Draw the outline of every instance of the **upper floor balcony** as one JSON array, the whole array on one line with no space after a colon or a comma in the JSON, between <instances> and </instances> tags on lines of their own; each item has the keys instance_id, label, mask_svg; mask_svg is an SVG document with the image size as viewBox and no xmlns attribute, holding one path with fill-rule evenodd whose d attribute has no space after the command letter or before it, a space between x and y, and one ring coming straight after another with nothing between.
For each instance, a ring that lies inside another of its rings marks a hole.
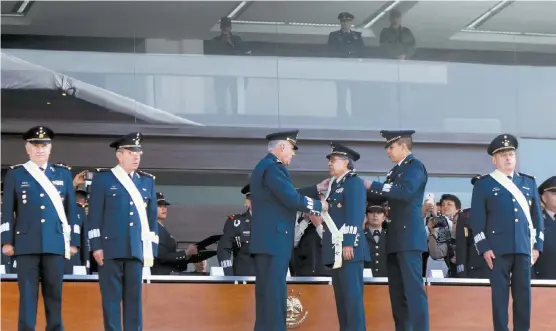
<instances>
[{"instance_id":1,"label":"upper floor balcony","mask_svg":"<svg viewBox=\"0 0 556 331\"><path fill-rule=\"evenodd\" d=\"M508 132L530 137L555 137L556 110L556 31L545 17L555 5L551 3L533 5L509 1L491 2L410 2L388 1L348 2L209 2L69 3L57 8L52 4L35 3L29 10L28 22L3 23L2 76L3 118L17 117L21 108L35 109L35 116L47 118L64 107L68 111L87 110L76 119L98 122L113 120L178 126L182 125L352 130L369 130L409 128L422 132L494 134ZM353 12L355 18L346 24L357 34L351 42L361 39L361 48L336 44L334 33L347 23L337 22L338 12ZM240 47L237 39L223 42L228 48L218 41L224 30L219 22L221 16L230 17L233 34L242 38ZM397 35L390 30L393 10L398 10L404 27L411 31ZM126 115L111 117L100 116L100 108ZM84 101L80 104L61 100L60 95ZM42 91L55 90L56 97ZM65 19L55 19L65 13Z\"/></svg>"}]
</instances>

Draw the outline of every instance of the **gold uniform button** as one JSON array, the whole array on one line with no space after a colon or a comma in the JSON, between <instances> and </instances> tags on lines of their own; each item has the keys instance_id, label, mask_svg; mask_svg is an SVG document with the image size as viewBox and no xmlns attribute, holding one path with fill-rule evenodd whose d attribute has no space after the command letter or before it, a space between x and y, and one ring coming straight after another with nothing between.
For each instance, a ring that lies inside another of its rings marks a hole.
<instances>
[{"instance_id":1,"label":"gold uniform button","mask_svg":"<svg viewBox=\"0 0 556 331\"><path fill-rule=\"evenodd\" d=\"M516 202L516 200L514 199L511 200L514 202Z\"/></svg>"},{"instance_id":2,"label":"gold uniform button","mask_svg":"<svg viewBox=\"0 0 556 331\"><path fill-rule=\"evenodd\" d=\"M519 223L519 219L515 219L516 224L518 221Z\"/></svg>"},{"instance_id":3,"label":"gold uniform button","mask_svg":"<svg viewBox=\"0 0 556 331\"><path fill-rule=\"evenodd\" d=\"M514 211L517 212L519 210L516 208L514 208Z\"/></svg>"},{"instance_id":4,"label":"gold uniform button","mask_svg":"<svg viewBox=\"0 0 556 331\"><path fill-rule=\"evenodd\" d=\"M133 222L130 222L129 225L131 228L133 226Z\"/></svg>"},{"instance_id":5,"label":"gold uniform button","mask_svg":"<svg viewBox=\"0 0 556 331\"><path fill-rule=\"evenodd\" d=\"M17 230L16 234L20 234L19 230L18 232Z\"/></svg>"},{"instance_id":6,"label":"gold uniform button","mask_svg":"<svg viewBox=\"0 0 556 331\"><path fill-rule=\"evenodd\" d=\"M44 210L45 208L44 204L43 206L39 207Z\"/></svg>"},{"instance_id":7,"label":"gold uniform button","mask_svg":"<svg viewBox=\"0 0 556 331\"><path fill-rule=\"evenodd\" d=\"M130 204L131 205L135 204L131 201Z\"/></svg>"},{"instance_id":8,"label":"gold uniform button","mask_svg":"<svg viewBox=\"0 0 556 331\"><path fill-rule=\"evenodd\" d=\"M41 192L40 197L44 197L44 193L42 193Z\"/></svg>"},{"instance_id":9,"label":"gold uniform button","mask_svg":"<svg viewBox=\"0 0 556 331\"><path fill-rule=\"evenodd\" d=\"M379 256L379 253L375 253L376 256Z\"/></svg>"},{"instance_id":10,"label":"gold uniform button","mask_svg":"<svg viewBox=\"0 0 556 331\"><path fill-rule=\"evenodd\" d=\"M135 213L133 212L128 213L131 215L132 215Z\"/></svg>"},{"instance_id":11,"label":"gold uniform button","mask_svg":"<svg viewBox=\"0 0 556 331\"><path fill-rule=\"evenodd\" d=\"M493 235L495 232L496 231L492 231Z\"/></svg>"},{"instance_id":12,"label":"gold uniform button","mask_svg":"<svg viewBox=\"0 0 556 331\"><path fill-rule=\"evenodd\" d=\"M41 219L41 223L45 223L45 219Z\"/></svg>"}]
</instances>

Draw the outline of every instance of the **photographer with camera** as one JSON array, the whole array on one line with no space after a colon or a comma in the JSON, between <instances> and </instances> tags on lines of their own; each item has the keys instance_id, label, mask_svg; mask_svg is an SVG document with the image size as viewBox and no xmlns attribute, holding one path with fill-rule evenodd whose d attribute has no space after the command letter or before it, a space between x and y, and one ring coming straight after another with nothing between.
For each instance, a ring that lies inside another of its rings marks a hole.
<instances>
[{"instance_id":1,"label":"photographer with camera","mask_svg":"<svg viewBox=\"0 0 556 331\"><path fill-rule=\"evenodd\" d=\"M455 252L456 226L461 206L461 202L457 196L450 194L445 194L441 196L440 203L441 206L439 215L433 215L429 214L427 217L427 226L429 234L428 241L429 255L435 260L444 259L448 269L448 277L456 277L457 272Z\"/></svg>"}]
</instances>

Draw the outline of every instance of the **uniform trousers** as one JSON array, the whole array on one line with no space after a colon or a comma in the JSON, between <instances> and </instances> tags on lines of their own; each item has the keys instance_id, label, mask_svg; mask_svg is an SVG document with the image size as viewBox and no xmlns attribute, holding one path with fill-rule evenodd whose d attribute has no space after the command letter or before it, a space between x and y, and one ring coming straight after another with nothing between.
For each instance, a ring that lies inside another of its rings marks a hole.
<instances>
[{"instance_id":1,"label":"uniform trousers","mask_svg":"<svg viewBox=\"0 0 556 331\"><path fill-rule=\"evenodd\" d=\"M60 255L50 254L28 254L28 255L17 255L17 269L19 293L20 293L19 306L18 331L35 331L37 310L39 282L41 283L41 287L46 318L46 331L64 331L62 319L62 295L64 264L64 257Z\"/></svg>"},{"instance_id":2,"label":"uniform trousers","mask_svg":"<svg viewBox=\"0 0 556 331\"><path fill-rule=\"evenodd\" d=\"M391 253L387 255L387 267L390 299L396 331L429 331L429 321L428 304L422 274L423 254L419 251L403 251L401 252Z\"/></svg>"},{"instance_id":3,"label":"uniform trousers","mask_svg":"<svg viewBox=\"0 0 556 331\"><path fill-rule=\"evenodd\" d=\"M265 254L255 254L254 258L256 278L255 292L256 300L256 319L254 329L256 331L286 331L287 288L286 279L289 260L289 256L277 256Z\"/></svg>"},{"instance_id":4,"label":"uniform trousers","mask_svg":"<svg viewBox=\"0 0 556 331\"><path fill-rule=\"evenodd\" d=\"M530 331L531 303L531 267L530 269L531 260L530 256L525 254L505 254L495 258L492 272L490 274L491 293L492 299L493 323L494 331L509 331L508 326L509 287L511 290L513 301L513 319L514 331Z\"/></svg>"},{"instance_id":5,"label":"uniform trousers","mask_svg":"<svg viewBox=\"0 0 556 331\"><path fill-rule=\"evenodd\" d=\"M143 263L137 259L105 259L103 265L98 267L99 280L102 299L103 318L105 331L122 331L122 326L121 303L123 307L123 331L137 331L142 330L143 326L142 315L142 277Z\"/></svg>"},{"instance_id":6,"label":"uniform trousers","mask_svg":"<svg viewBox=\"0 0 556 331\"><path fill-rule=\"evenodd\" d=\"M337 269L332 269L332 282L334 290L338 319L340 327L340 331L366 331L365 313L363 295L364 290L363 273L363 261L349 262L344 261L342 267Z\"/></svg>"}]
</instances>

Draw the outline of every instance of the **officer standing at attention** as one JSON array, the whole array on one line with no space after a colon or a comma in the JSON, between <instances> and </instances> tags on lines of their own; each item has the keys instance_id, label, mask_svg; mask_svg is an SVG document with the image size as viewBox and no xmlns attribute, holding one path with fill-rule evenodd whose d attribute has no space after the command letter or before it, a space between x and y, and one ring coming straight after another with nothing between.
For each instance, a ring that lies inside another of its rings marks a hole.
<instances>
[{"instance_id":1,"label":"officer standing at attention","mask_svg":"<svg viewBox=\"0 0 556 331\"><path fill-rule=\"evenodd\" d=\"M142 275L143 267L152 267L154 258L157 253L158 238L157 203L154 176L138 169L142 155L142 143L143 138L141 133L130 133L111 143L110 147L115 148L118 165L110 169L97 169L92 181L90 194L88 219L90 225L88 234L94 258L97 262L103 310L104 328L108 331L122 330L120 305L123 305L123 330L142 330Z\"/></svg>"},{"instance_id":2,"label":"officer standing at attention","mask_svg":"<svg viewBox=\"0 0 556 331\"><path fill-rule=\"evenodd\" d=\"M544 206L543 212L545 231L544 231L546 240L544 242L543 253L539 258L535 266L536 279L545 279L556 280L556 264L553 262L556 261L556 175L546 180L539 186L538 191Z\"/></svg>"},{"instance_id":3,"label":"officer standing at attention","mask_svg":"<svg viewBox=\"0 0 556 331\"><path fill-rule=\"evenodd\" d=\"M424 165L412 154L412 134L416 131L381 131L381 135L386 139L385 147L389 158L397 165L387 175L385 182L365 182L369 200L382 197L387 199L390 210L389 216L391 221L388 225L388 231L386 240L387 262L387 270L389 281L389 293L396 330L429 331L429 321L428 304L422 276L422 253L427 251L427 236L421 213L424 192L428 179L428 175Z\"/></svg>"},{"instance_id":4,"label":"officer standing at attention","mask_svg":"<svg viewBox=\"0 0 556 331\"><path fill-rule=\"evenodd\" d=\"M317 197L319 191L325 191L328 185L328 179L317 185L296 191L292 183L287 167L290 163L297 149L297 138L298 130L270 134L265 137L268 141L268 153L256 166L251 174L250 181L252 216L250 253L254 256L256 279L255 293L256 297L256 314L255 331L286 331L287 290L286 275L294 244L294 231L297 211L307 212L317 215L327 210L328 206L327 202L311 198L309 196Z\"/></svg>"},{"instance_id":5,"label":"officer standing at attention","mask_svg":"<svg viewBox=\"0 0 556 331\"><path fill-rule=\"evenodd\" d=\"M226 221L223 231L223 235L218 244L217 251L217 255L220 265L223 269L226 276L255 276L254 263L249 251L249 245L251 234L251 198L250 187L248 183L240 192L245 195L245 203L248 210L241 214L230 215Z\"/></svg>"},{"instance_id":6,"label":"officer standing at attention","mask_svg":"<svg viewBox=\"0 0 556 331\"><path fill-rule=\"evenodd\" d=\"M372 270L373 277L387 277L386 244L386 236L387 230L386 211L380 200L378 199L369 203L366 209L366 219L363 228L364 232L369 248L372 261L368 262L365 262L364 267Z\"/></svg>"},{"instance_id":7,"label":"officer standing at attention","mask_svg":"<svg viewBox=\"0 0 556 331\"><path fill-rule=\"evenodd\" d=\"M4 182L4 197L2 205L1 241L3 254L16 257L19 292L19 312L18 331L35 331L39 282L41 282L46 315L46 330L63 330L62 313L62 295L64 264L64 259L68 260L78 251L81 228L76 223L77 213L71 173L67 167L48 163L52 147L51 141L54 137L54 131L44 126L38 126L32 128L22 135L26 143L25 148L30 160L26 163L10 167Z\"/></svg>"},{"instance_id":8,"label":"officer standing at attention","mask_svg":"<svg viewBox=\"0 0 556 331\"><path fill-rule=\"evenodd\" d=\"M531 304L531 267L536 261L543 248L544 228L539 196L534 177L515 171L518 140L510 134L503 134L496 137L488 147L488 154L492 156L492 161L496 168L493 172L478 179L474 185L469 224L474 236L475 246L478 254L483 256L491 271L490 278L492 301L494 331L508 331L508 308L510 282L513 300L513 323L515 331L526 331L530 329Z\"/></svg>"},{"instance_id":9,"label":"officer standing at attention","mask_svg":"<svg viewBox=\"0 0 556 331\"><path fill-rule=\"evenodd\" d=\"M329 213L331 221L325 223L326 229L323 233L323 248L322 259L324 265L332 268L332 280L340 330L351 331L366 331L365 314L363 296L364 289L363 276L364 262L370 261L370 252L363 231L366 207L366 189L363 181L354 171L354 162L360 159L359 153L338 143L331 143L332 147L331 153L327 155L329 170L332 177L330 186L326 195L329 206ZM334 234L339 231L343 238L342 242L335 242ZM312 222L323 222L322 217L312 216Z\"/></svg>"}]
</instances>

